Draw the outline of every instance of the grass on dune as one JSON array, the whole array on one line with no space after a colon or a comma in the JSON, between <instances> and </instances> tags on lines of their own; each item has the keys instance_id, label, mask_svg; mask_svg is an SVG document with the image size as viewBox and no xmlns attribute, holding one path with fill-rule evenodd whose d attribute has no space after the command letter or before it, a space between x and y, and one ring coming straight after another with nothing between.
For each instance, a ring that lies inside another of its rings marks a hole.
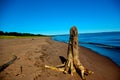
<instances>
[{"instance_id":1,"label":"grass on dune","mask_svg":"<svg viewBox=\"0 0 120 80\"><path fill-rule=\"evenodd\" d=\"M8 39L21 38L31 38L44 37L51 37L49 36L12 36L0 35L0 39Z\"/></svg>"},{"instance_id":2,"label":"grass on dune","mask_svg":"<svg viewBox=\"0 0 120 80\"><path fill-rule=\"evenodd\" d=\"M0 34L0 39L7 39L16 38L16 36L6 36L2 35L2 37Z\"/></svg>"}]
</instances>

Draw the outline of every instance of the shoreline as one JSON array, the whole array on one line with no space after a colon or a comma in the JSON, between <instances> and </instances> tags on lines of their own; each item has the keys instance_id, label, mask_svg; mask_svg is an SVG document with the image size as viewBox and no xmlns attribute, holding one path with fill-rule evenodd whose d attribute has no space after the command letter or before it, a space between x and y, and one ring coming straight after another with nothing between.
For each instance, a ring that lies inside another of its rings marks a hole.
<instances>
[{"instance_id":1,"label":"shoreline","mask_svg":"<svg viewBox=\"0 0 120 80\"><path fill-rule=\"evenodd\" d=\"M102 56L104 56L108 58L113 61L116 65L120 67L120 62L119 64L120 61L119 56L120 58L119 51L120 50L109 49L96 46L87 44L85 45L82 44L82 46L92 50L98 54Z\"/></svg>"},{"instance_id":2,"label":"shoreline","mask_svg":"<svg viewBox=\"0 0 120 80\"><path fill-rule=\"evenodd\" d=\"M86 47L81 45L79 45L79 47L83 47L92 51L96 54L98 54L100 56L106 57L107 58L113 62L113 63L119 67L120 67L117 63L116 63L110 58L106 56L101 54L98 52ZM68 43L55 40L51 38L50 39L57 42L63 43L68 45Z\"/></svg>"},{"instance_id":3,"label":"shoreline","mask_svg":"<svg viewBox=\"0 0 120 80\"><path fill-rule=\"evenodd\" d=\"M55 66L62 63L59 57L61 56L66 58L67 54L67 44L65 43L52 40L50 37L48 39L47 37L43 38L39 37L41 38L37 38L31 39L32 38L12 39L0 39L0 61L0 65L10 60L14 56L12 55L16 55L18 58L17 60L3 71L0 74L0 79L3 80L43 80L61 80L61 76L63 80L81 80L80 76L76 74L73 75L75 76L72 76L68 74L64 74L61 72L54 71L49 69L45 69L44 67L45 63L47 65L51 65ZM85 78L88 80L120 80L120 67L118 66L112 61L108 58L97 53L87 48L79 46L79 58L81 62L85 67L86 68L93 71L95 73L92 75L90 75ZM22 70L22 74L20 70L20 69L22 65L23 72Z\"/></svg>"},{"instance_id":4,"label":"shoreline","mask_svg":"<svg viewBox=\"0 0 120 80\"><path fill-rule=\"evenodd\" d=\"M86 46L86 45L89 45L89 43L85 45L83 45L84 43L79 44L79 46L92 50L94 52L99 55L105 57L111 60L112 62L115 63L117 66L120 67L120 63L116 62L116 60L114 60L115 58L113 60L110 55L105 55L105 54L103 54L104 52L100 52L99 49L98 50L94 50L95 45L94 47L88 47L88 46ZM65 42L64 41L62 42L63 41L55 40L51 38L53 41L61 42L61 43L69 44ZM106 47L103 47L104 49L116 49L116 50L120 50L117 47L116 48L106 48ZM98 46L96 46L96 48L103 48ZM82 45L81 45L82 44ZM91 45L91 44L90 44ZM92 45L93 46L93 45ZM110 52L110 51L109 51ZM108 52L107 52L108 53ZM102 54L101 54L102 53ZM114 55L115 56L115 55ZM117 57L118 58L118 57Z\"/></svg>"},{"instance_id":5,"label":"shoreline","mask_svg":"<svg viewBox=\"0 0 120 80\"><path fill-rule=\"evenodd\" d=\"M83 47L92 51L96 54L98 54L100 56L107 58L111 61L116 65L119 67L120 67L117 63L116 63L110 58L101 54L100 53L93 50L89 48L83 46L79 46L79 47Z\"/></svg>"}]
</instances>

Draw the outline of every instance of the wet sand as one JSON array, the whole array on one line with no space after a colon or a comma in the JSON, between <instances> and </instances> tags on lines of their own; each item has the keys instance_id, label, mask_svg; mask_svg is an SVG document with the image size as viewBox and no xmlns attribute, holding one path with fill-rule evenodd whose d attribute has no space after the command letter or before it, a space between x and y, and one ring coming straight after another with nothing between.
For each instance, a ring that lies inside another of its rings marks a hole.
<instances>
[{"instance_id":1,"label":"wet sand","mask_svg":"<svg viewBox=\"0 0 120 80\"><path fill-rule=\"evenodd\" d=\"M7 62L11 60L15 54L18 57L16 61L5 69L4 71L0 72L0 80L82 80L79 75L75 74L72 77L70 74L66 74L52 70L44 68L44 65L51 65L55 66L59 64L61 64L60 56L62 56L66 58L67 54L67 44L59 42L54 41L47 37L42 37L38 38L28 38L4 39L0 39L0 65L2 65ZM91 50L80 46L79 49L79 58L81 62L86 68L91 70L94 71L94 74L86 77L87 80L120 80L120 68L109 59L105 57L98 54Z\"/></svg>"}]
</instances>

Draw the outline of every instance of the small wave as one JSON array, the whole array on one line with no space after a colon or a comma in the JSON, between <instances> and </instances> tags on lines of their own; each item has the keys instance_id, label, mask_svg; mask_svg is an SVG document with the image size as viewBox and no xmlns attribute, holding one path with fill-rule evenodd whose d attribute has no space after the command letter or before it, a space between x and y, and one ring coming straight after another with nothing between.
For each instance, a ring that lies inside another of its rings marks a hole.
<instances>
[{"instance_id":1,"label":"small wave","mask_svg":"<svg viewBox=\"0 0 120 80\"><path fill-rule=\"evenodd\" d=\"M112 40L108 40L111 41L120 41L120 39L110 39Z\"/></svg>"},{"instance_id":2,"label":"small wave","mask_svg":"<svg viewBox=\"0 0 120 80\"><path fill-rule=\"evenodd\" d=\"M86 42L78 42L81 44L89 44L94 45L100 47L111 49L116 49L120 50L120 47L117 46L107 45L99 43Z\"/></svg>"}]
</instances>

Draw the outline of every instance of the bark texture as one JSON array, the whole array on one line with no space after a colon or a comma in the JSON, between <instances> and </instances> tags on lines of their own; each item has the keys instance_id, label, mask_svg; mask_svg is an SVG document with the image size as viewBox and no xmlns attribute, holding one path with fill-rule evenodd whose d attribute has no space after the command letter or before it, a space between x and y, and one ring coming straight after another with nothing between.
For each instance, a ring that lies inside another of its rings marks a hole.
<instances>
[{"instance_id":1,"label":"bark texture","mask_svg":"<svg viewBox=\"0 0 120 80\"><path fill-rule=\"evenodd\" d=\"M54 70L61 71L65 73L68 73L72 75L76 72L80 75L80 76L83 80L87 79L84 77L90 74L91 74L95 73L85 68L81 63L79 59L79 55L78 44L78 31L76 27L74 25L70 30L70 37L68 45L67 58L64 64L58 65L57 67L49 66L45 65L46 68L49 68Z\"/></svg>"}]
</instances>

